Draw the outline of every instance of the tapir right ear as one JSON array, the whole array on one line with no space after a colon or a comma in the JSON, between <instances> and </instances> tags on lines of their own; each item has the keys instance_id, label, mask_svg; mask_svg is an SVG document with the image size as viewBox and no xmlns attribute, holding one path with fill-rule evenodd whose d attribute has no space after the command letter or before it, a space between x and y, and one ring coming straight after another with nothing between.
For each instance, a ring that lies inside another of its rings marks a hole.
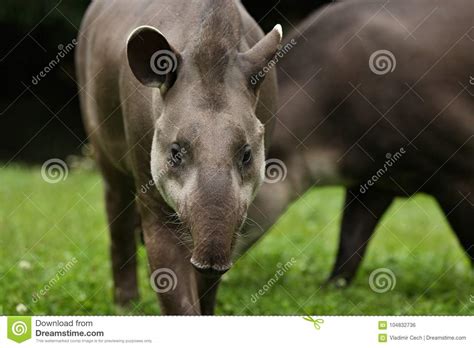
<instances>
[{"instance_id":1,"label":"tapir right ear","mask_svg":"<svg viewBox=\"0 0 474 348\"><path fill-rule=\"evenodd\" d=\"M282 38L282 27L278 24L273 29L251 48L247 51L243 53L239 53L239 59L240 63L248 77L254 89L258 89L258 87L261 83L267 72L270 68L269 64L279 48Z\"/></svg>"},{"instance_id":2,"label":"tapir right ear","mask_svg":"<svg viewBox=\"0 0 474 348\"><path fill-rule=\"evenodd\" d=\"M172 86L176 79L178 66L181 59L179 54L169 43L162 33L155 28L148 26L140 26L133 31L130 35L127 42L127 55L129 65L135 77L145 86L160 88L161 92L163 93Z\"/></svg>"}]
</instances>

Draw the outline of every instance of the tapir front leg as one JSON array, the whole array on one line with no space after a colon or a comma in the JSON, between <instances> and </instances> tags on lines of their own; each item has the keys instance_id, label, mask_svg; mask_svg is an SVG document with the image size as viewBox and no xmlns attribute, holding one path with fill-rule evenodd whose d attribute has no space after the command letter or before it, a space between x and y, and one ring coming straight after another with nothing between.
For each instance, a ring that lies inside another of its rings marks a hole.
<instances>
[{"instance_id":1,"label":"tapir front leg","mask_svg":"<svg viewBox=\"0 0 474 348\"><path fill-rule=\"evenodd\" d=\"M161 313L167 315L197 315L201 314L197 283L196 272L189 261L191 254L185 243L178 238L179 234L175 225L166 224L167 215L163 212L163 207L159 207L147 204L139 200L139 206L145 242L150 268L150 284L153 290L157 293L161 308Z\"/></svg>"},{"instance_id":2,"label":"tapir front leg","mask_svg":"<svg viewBox=\"0 0 474 348\"><path fill-rule=\"evenodd\" d=\"M392 194L379 191L373 188L362 194L356 188L346 189L346 197L344 207L339 246L336 262L331 275L329 281L332 282L342 279L347 283L351 281L355 274L362 259L369 241L379 220L386 211L392 202L394 198Z\"/></svg>"},{"instance_id":3,"label":"tapir front leg","mask_svg":"<svg viewBox=\"0 0 474 348\"><path fill-rule=\"evenodd\" d=\"M104 178L106 209L111 241L110 250L111 254L114 285L114 300L118 305L125 306L138 299L137 266L136 253L136 240L134 230L139 222L139 218L136 210L134 186L132 180L114 168L98 150L96 154L99 166Z\"/></svg>"}]
</instances>

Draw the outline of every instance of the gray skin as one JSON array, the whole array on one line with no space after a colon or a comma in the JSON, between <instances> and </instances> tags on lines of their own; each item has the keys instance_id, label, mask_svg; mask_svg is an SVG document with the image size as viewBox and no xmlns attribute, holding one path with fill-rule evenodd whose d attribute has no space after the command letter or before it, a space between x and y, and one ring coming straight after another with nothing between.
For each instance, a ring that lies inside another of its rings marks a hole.
<instances>
[{"instance_id":1,"label":"gray skin","mask_svg":"<svg viewBox=\"0 0 474 348\"><path fill-rule=\"evenodd\" d=\"M190 1L186 0L117 0L92 2L85 16L80 31L76 59L82 111L88 135L104 180L106 205L111 237L111 250L116 302L124 306L138 297L136 266L136 240L134 230L137 225L141 225L150 266L163 314L213 314L216 292L221 274L231 267L231 256L239 230L246 217L247 209L263 179L264 155L276 103L276 72L268 73L263 83L251 84L251 77L262 69L274 55L281 41L281 26L276 26L266 37L238 1L228 0ZM172 58L162 60L162 51ZM166 279L172 281L167 288Z\"/></svg>"},{"instance_id":2,"label":"gray skin","mask_svg":"<svg viewBox=\"0 0 474 348\"><path fill-rule=\"evenodd\" d=\"M288 175L285 181L263 185L249 211L249 222L236 255L243 254L282 214L289 204L311 187L318 185L343 185L346 189L346 198L343 208L339 249L330 279L341 285L347 284L354 276L378 222L397 196L408 196L421 192L431 194L436 198L468 256L474 261L474 92L474 60L471 55L474 50L474 3L469 0L435 1L400 1L395 2L345 3L331 5L314 13L298 27L296 32L287 36L287 42L294 38L298 43L279 63L279 112L269 157L283 160L287 167ZM391 51L396 59L395 71L378 76L370 70L369 61L373 52L383 49ZM406 153L382 174L388 154L397 154L402 147ZM367 181L378 173L383 175L370 187ZM309 80L320 69L319 74Z\"/></svg>"}]
</instances>

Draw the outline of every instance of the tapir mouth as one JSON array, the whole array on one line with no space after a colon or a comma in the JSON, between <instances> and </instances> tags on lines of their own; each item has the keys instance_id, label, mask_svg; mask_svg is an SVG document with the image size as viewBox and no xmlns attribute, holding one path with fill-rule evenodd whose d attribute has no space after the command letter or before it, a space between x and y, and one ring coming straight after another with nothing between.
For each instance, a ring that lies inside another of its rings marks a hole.
<instances>
[{"instance_id":1,"label":"tapir mouth","mask_svg":"<svg viewBox=\"0 0 474 348\"><path fill-rule=\"evenodd\" d=\"M204 262L197 261L194 257L191 257L190 261L194 268L201 273L206 275L217 276L221 275L227 272L232 266L232 262L229 262L225 264L211 264Z\"/></svg>"}]
</instances>

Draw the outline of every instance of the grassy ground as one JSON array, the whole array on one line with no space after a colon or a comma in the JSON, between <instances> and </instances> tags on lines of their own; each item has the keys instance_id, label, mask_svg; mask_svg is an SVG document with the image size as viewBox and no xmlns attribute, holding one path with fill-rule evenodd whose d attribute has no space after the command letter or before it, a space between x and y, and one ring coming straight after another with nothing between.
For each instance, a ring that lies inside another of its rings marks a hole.
<instances>
[{"instance_id":1,"label":"grassy ground","mask_svg":"<svg viewBox=\"0 0 474 348\"><path fill-rule=\"evenodd\" d=\"M384 219L373 238L362 266L352 286L343 290L321 287L333 263L338 238L339 216L343 195L341 188L325 188L311 191L291 207L289 211L258 245L240 260L224 278L218 298L217 314L320 314L325 315L414 314L437 314L472 315L474 311L474 284L469 263L433 198L421 195L411 200L398 200ZM108 249L108 234L106 229L100 177L93 171L71 171L65 181L50 185L41 178L40 168L11 167L0 171L0 314L24 313L37 315L44 314L78 315L97 314L159 314L156 297L149 285L144 249L140 250L140 283L142 299L133 310L124 312L115 308L112 302L112 285ZM393 290L383 293L373 292L369 285L369 275L377 268L389 268L397 278ZM278 268L293 258L294 263L276 282L272 281ZM33 293L39 293L41 289L48 291L32 300ZM265 291L257 300L252 296L260 290Z\"/></svg>"}]
</instances>

